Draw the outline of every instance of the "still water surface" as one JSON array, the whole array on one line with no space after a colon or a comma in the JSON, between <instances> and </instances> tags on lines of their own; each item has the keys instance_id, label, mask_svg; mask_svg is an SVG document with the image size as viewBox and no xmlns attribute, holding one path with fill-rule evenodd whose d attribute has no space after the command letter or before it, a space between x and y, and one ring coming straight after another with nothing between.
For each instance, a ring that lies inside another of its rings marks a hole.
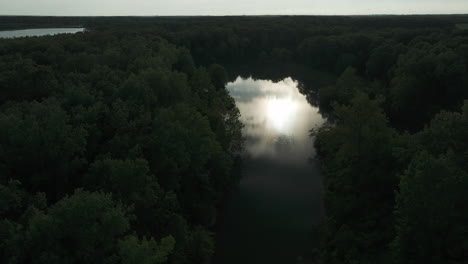
<instances>
[{"instance_id":1,"label":"still water surface","mask_svg":"<svg viewBox=\"0 0 468 264\"><path fill-rule=\"evenodd\" d=\"M44 28L40 29L28 29L18 30L4 31L0 31L0 38L16 38L21 37L42 36L50 35L63 34L72 34L80 32L82 32L86 29L82 28Z\"/></svg>"},{"instance_id":2,"label":"still water surface","mask_svg":"<svg viewBox=\"0 0 468 264\"><path fill-rule=\"evenodd\" d=\"M227 86L241 113L241 119L245 126L243 133L246 138L246 157L243 169L243 175L238 190L234 192L220 220L217 241L215 264L225 264L236 263L251 264L266 263L271 264L306 263L317 240L313 227L318 223L323 211L321 195L321 177L316 164L308 159L314 156L313 139L309 137L309 129L322 125L325 121L320 114L318 108L311 106L297 88L298 83L290 78L275 83L270 80L238 79Z\"/></svg>"}]
</instances>

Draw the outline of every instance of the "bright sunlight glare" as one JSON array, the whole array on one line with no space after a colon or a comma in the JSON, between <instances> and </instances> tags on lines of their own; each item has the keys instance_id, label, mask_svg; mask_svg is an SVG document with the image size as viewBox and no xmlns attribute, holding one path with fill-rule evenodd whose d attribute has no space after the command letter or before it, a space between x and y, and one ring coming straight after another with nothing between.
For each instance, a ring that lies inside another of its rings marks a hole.
<instances>
[{"instance_id":1,"label":"bright sunlight glare","mask_svg":"<svg viewBox=\"0 0 468 264\"><path fill-rule=\"evenodd\" d=\"M277 98L271 98L267 103L267 116L268 120L271 124L277 131L281 133L288 134L292 127L291 125L294 121L297 111L298 106L296 102L290 98L283 98L279 99Z\"/></svg>"}]
</instances>

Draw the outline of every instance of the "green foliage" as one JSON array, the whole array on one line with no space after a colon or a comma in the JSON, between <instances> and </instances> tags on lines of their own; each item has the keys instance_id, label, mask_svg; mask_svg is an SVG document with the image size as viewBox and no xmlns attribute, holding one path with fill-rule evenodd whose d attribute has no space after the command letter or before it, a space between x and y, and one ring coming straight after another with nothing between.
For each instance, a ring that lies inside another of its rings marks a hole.
<instances>
[{"instance_id":1,"label":"green foliage","mask_svg":"<svg viewBox=\"0 0 468 264\"><path fill-rule=\"evenodd\" d=\"M322 88L318 90L319 101L321 109L330 109L330 108L334 102L341 104L348 103L352 99L356 92L360 90L362 91L364 87L364 82L356 73L356 69L349 67L339 77L334 85L328 86Z\"/></svg>"},{"instance_id":2,"label":"green foliage","mask_svg":"<svg viewBox=\"0 0 468 264\"><path fill-rule=\"evenodd\" d=\"M3 55L0 64L0 87L2 87L2 93L0 96L0 104L8 100L26 100L41 99L50 95L53 90L57 89L57 83L52 68L49 66L39 64L30 58L23 58L19 56Z\"/></svg>"},{"instance_id":3,"label":"green foliage","mask_svg":"<svg viewBox=\"0 0 468 264\"><path fill-rule=\"evenodd\" d=\"M387 42L382 44L373 50L370 55L369 59L366 64L366 70L370 77L377 78L382 78L387 81L389 77L390 70L395 63L398 58L398 55L404 52L405 48L401 43Z\"/></svg>"},{"instance_id":4,"label":"green foliage","mask_svg":"<svg viewBox=\"0 0 468 264\"><path fill-rule=\"evenodd\" d=\"M138 220L135 224L135 228L144 234L148 235L161 234L162 232L158 218L161 218L160 214L165 202L164 192L159 186L156 177L150 174L147 160L142 159L128 160L119 160L106 159L97 161L91 165L90 169L89 176L85 177L85 185L88 189L95 190L100 190L112 193L115 199L134 206L134 212Z\"/></svg>"},{"instance_id":5,"label":"green foliage","mask_svg":"<svg viewBox=\"0 0 468 264\"><path fill-rule=\"evenodd\" d=\"M327 263L385 263L392 259L394 263L465 263L467 246L466 240L468 216L463 208L468 201L465 191L468 185L466 136L468 136L467 101L462 109L462 113L441 112L434 117L429 126L422 131L413 135L405 134L399 136L390 128L376 101L372 102L364 94L357 94L352 101L352 106L335 106L336 125L322 128L315 143L322 158L322 165L326 178L326 194L325 198L327 213L323 229L321 259ZM397 195L393 198L393 191L397 191ZM402 172L400 179L395 176Z\"/></svg>"},{"instance_id":6,"label":"green foliage","mask_svg":"<svg viewBox=\"0 0 468 264\"><path fill-rule=\"evenodd\" d=\"M175 239L171 236L164 238L158 243L152 239L148 240L144 238L140 241L137 237L133 236L129 236L119 242L118 247L119 255L121 259L121 264L156 264L165 263L169 254L171 253L173 249L175 244Z\"/></svg>"},{"instance_id":7,"label":"green foliage","mask_svg":"<svg viewBox=\"0 0 468 264\"><path fill-rule=\"evenodd\" d=\"M194 263L209 264L211 261L211 257L214 252L214 246L212 237L212 233L207 231L200 227L198 227L191 233L190 242L190 263Z\"/></svg>"},{"instance_id":8,"label":"green foliage","mask_svg":"<svg viewBox=\"0 0 468 264\"><path fill-rule=\"evenodd\" d=\"M194 263L195 259L206 263L214 252L213 238L208 230L216 223L217 209L227 192L231 190L237 178L234 162L242 152L241 124L238 110L225 88L228 78L224 68L213 64L208 70L196 66L189 50L175 46L151 31L142 29L137 35L121 29L32 39L25 38L0 41L0 131L0 235L0 263Z\"/></svg>"},{"instance_id":9,"label":"green foliage","mask_svg":"<svg viewBox=\"0 0 468 264\"><path fill-rule=\"evenodd\" d=\"M23 198L24 194L22 190L19 188L21 184L19 181L10 180L6 186L0 184L0 214L2 218L6 217L10 213L16 211L21 208Z\"/></svg>"},{"instance_id":10,"label":"green foliage","mask_svg":"<svg viewBox=\"0 0 468 264\"><path fill-rule=\"evenodd\" d=\"M396 235L393 245L394 258L399 263L464 263L467 259L466 253L468 249L466 238L468 231L466 224L468 220L468 214L464 209L468 201L466 190L468 186L468 173L457 165L454 153L450 152L437 158L426 152L422 152L414 157L401 179L395 212L396 218Z\"/></svg>"},{"instance_id":11,"label":"green foliage","mask_svg":"<svg viewBox=\"0 0 468 264\"><path fill-rule=\"evenodd\" d=\"M216 89L223 89L227 83L228 79L227 73L226 72L222 66L215 64L214 64L210 66L209 71L211 79L213 84Z\"/></svg>"},{"instance_id":12,"label":"green foliage","mask_svg":"<svg viewBox=\"0 0 468 264\"><path fill-rule=\"evenodd\" d=\"M465 139L468 135L468 120L466 116L468 103L466 100L461 113L442 112L435 116L428 127L415 135L414 141L417 147L413 150L414 154L401 178L399 192L397 196L395 210L397 234L392 244L392 250L399 263L464 263L467 259L466 252L468 248L466 241L468 216L463 208L468 202L465 190L468 186L467 148Z\"/></svg>"},{"instance_id":13,"label":"green foliage","mask_svg":"<svg viewBox=\"0 0 468 264\"><path fill-rule=\"evenodd\" d=\"M127 232L129 228L129 216L126 208L112 200L111 195L99 193L92 193L84 191L76 191L72 196L66 197L48 209L46 213L39 212L30 220L26 230L23 255L18 257L28 259L33 263L88 263L92 262L111 263L116 245L116 240Z\"/></svg>"},{"instance_id":14,"label":"green foliage","mask_svg":"<svg viewBox=\"0 0 468 264\"><path fill-rule=\"evenodd\" d=\"M323 261L327 263L370 263L381 262L384 251L382 245L388 244L393 236L391 224L391 216L393 204L393 187L398 183L394 174L395 162L392 157L392 143L396 135L395 131L389 127L386 117L379 106L383 99L372 100L365 94L361 92L355 95L349 106L335 105L336 126L325 128L319 132L316 142L316 146L322 160L322 166L326 179L325 205L327 209L322 244L323 249L322 256Z\"/></svg>"},{"instance_id":15,"label":"green foliage","mask_svg":"<svg viewBox=\"0 0 468 264\"><path fill-rule=\"evenodd\" d=\"M155 177L149 174L148 164L145 159L125 160L126 161L107 159L97 161L90 166L90 176L86 178L86 186L100 190L108 190L113 193L114 197L120 200L135 202L140 201L148 201L157 200L156 196L159 191L159 187Z\"/></svg>"},{"instance_id":16,"label":"green foliage","mask_svg":"<svg viewBox=\"0 0 468 264\"><path fill-rule=\"evenodd\" d=\"M456 27L460 29L464 30L468 29L468 24L457 24Z\"/></svg>"},{"instance_id":17,"label":"green foliage","mask_svg":"<svg viewBox=\"0 0 468 264\"><path fill-rule=\"evenodd\" d=\"M412 49L406 54L400 57L395 72L395 76L392 80L390 91L392 103L392 114L393 118L397 118L402 125L410 127L412 123L419 127L426 122L441 109L447 109L454 110L461 105L462 99L468 96L466 88L467 82L467 68L462 59L451 49L441 49L437 47L432 48L422 45L423 49L419 47Z\"/></svg>"},{"instance_id":18,"label":"green foliage","mask_svg":"<svg viewBox=\"0 0 468 264\"><path fill-rule=\"evenodd\" d=\"M318 37L313 37L303 40L299 47L299 52L304 59L309 60L305 63L308 63L318 68L333 69L334 63L338 58L340 54L340 50L342 49L342 44L339 38L333 36L329 37L321 36L316 36Z\"/></svg>"},{"instance_id":19,"label":"green foliage","mask_svg":"<svg viewBox=\"0 0 468 264\"><path fill-rule=\"evenodd\" d=\"M86 131L80 127L73 127L69 121L69 116L61 107L58 101L53 98L40 103L36 102L12 104L0 113L0 154L4 171L2 181L6 181L10 176L22 181L29 190L36 191L48 191L51 197L56 197L70 190L70 183L77 172L85 163L83 159L86 141ZM57 186L51 188L48 183L53 183Z\"/></svg>"}]
</instances>

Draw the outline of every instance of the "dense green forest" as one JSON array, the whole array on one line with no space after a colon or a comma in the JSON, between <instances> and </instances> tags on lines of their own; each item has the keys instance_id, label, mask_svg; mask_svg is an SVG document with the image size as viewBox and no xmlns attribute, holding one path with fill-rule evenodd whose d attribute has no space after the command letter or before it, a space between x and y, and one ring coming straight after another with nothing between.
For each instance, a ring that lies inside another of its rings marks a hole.
<instances>
[{"instance_id":1,"label":"dense green forest","mask_svg":"<svg viewBox=\"0 0 468 264\"><path fill-rule=\"evenodd\" d=\"M217 207L237 179L238 155L242 149L241 124L238 120L239 113L232 99L224 88L226 74L221 66L195 67L192 58L186 49L177 47L156 35L122 31L117 33L93 32L84 34L0 41L0 86L2 91L0 101L0 195L2 220L0 224L1 241L0 246L2 263L207 263L214 249L210 229L216 221Z\"/></svg>"},{"instance_id":2,"label":"dense green forest","mask_svg":"<svg viewBox=\"0 0 468 264\"><path fill-rule=\"evenodd\" d=\"M2 263L209 263L215 248L212 231L225 196L235 187L239 174L243 143L238 110L224 86L238 75L264 77L275 80L290 76L299 81L301 91L330 119L328 124L312 132L324 176L326 216L321 226L321 246L315 249L318 263L468 263L468 100L468 31L456 25L468 23L468 16L266 17L55 18L0 17L2 29L49 26L86 26L87 32L71 35L0 40L0 255Z\"/></svg>"}]
</instances>

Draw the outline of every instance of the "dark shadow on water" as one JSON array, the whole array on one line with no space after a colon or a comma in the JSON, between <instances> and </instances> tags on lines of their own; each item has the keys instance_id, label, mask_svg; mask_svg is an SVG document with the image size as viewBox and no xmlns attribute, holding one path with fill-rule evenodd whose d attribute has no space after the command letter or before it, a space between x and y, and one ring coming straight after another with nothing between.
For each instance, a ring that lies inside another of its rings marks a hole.
<instances>
[{"instance_id":1,"label":"dark shadow on water","mask_svg":"<svg viewBox=\"0 0 468 264\"><path fill-rule=\"evenodd\" d=\"M282 163L276 159L266 158L253 158L245 161L243 178L240 183L239 189L235 192L226 207L225 213L220 220L218 235L217 253L214 264L245 263L296 263L299 256L306 260L312 256L312 251L317 242L315 226L319 223L322 214L321 193L321 178L315 163L308 163L305 159L302 165L291 163Z\"/></svg>"}]
</instances>

